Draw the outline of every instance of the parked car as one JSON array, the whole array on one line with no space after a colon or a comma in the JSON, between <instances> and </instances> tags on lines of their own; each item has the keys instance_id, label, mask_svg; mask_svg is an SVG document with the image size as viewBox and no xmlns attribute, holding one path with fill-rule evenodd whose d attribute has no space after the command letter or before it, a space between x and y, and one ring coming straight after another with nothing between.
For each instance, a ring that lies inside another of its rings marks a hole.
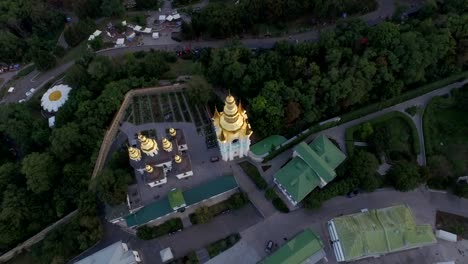
<instances>
[{"instance_id":1,"label":"parked car","mask_svg":"<svg viewBox=\"0 0 468 264\"><path fill-rule=\"evenodd\" d=\"M29 90L28 93L27 91L25 95L28 97L32 94Z\"/></svg>"},{"instance_id":2,"label":"parked car","mask_svg":"<svg viewBox=\"0 0 468 264\"><path fill-rule=\"evenodd\" d=\"M35 88L32 88L29 90L32 94L35 90Z\"/></svg>"},{"instance_id":3,"label":"parked car","mask_svg":"<svg viewBox=\"0 0 468 264\"><path fill-rule=\"evenodd\" d=\"M21 99L17 102L20 103L26 102L25 101L25 99Z\"/></svg>"},{"instance_id":4,"label":"parked car","mask_svg":"<svg viewBox=\"0 0 468 264\"><path fill-rule=\"evenodd\" d=\"M265 250L266 253L270 253L272 249L274 244L273 241L269 240L267 243Z\"/></svg>"},{"instance_id":5,"label":"parked car","mask_svg":"<svg viewBox=\"0 0 468 264\"><path fill-rule=\"evenodd\" d=\"M210 159L211 162L218 162L219 161L219 157L217 156L212 156Z\"/></svg>"},{"instance_id":6,"label":"parked car","mask_svg":"<svg viewBox=\"0 0 468 264\"><path fill-rule=\"evenodd\" d=\"M359 194L359 190L353 190L355 191L348 192L346 196L349 198L351 198L357 196Z\"/></svg>"}]
</instances>

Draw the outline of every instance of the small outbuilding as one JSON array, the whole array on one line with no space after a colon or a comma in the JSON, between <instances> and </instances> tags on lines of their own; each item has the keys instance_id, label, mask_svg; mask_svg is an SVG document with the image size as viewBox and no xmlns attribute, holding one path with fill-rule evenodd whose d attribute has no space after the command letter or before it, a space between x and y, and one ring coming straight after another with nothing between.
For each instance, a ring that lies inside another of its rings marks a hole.
<instances>
[{"instance_id":1,"label":"small outbuilding","mask_svg":"<svg viewBox=\"0 0 468 264\"><path fill-rule=\"evenodd\" d=\"M125 39L123 38L118 38L116 41L115 47L124 47L125 45Z\"/></svg>"}]
</instances>

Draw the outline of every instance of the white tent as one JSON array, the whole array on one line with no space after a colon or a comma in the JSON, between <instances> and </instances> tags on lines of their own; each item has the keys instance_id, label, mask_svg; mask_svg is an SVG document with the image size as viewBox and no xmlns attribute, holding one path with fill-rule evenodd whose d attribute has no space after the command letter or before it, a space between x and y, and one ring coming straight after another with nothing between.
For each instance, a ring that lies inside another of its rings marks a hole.
<instances>
[{"instance_id":1,"label":"white tent","mask_svg":"<svg viewBox=\"0 0 468 264\"><path fill-rule=\"evenodd\" d=\"M98 37L102 32L103 31L97 30L93 33L93 36Z\"/></svg>"},{"instance_id":2,"label":"white tent","mask_svg":"<svg viewBox=\"0 0 468 264\"><path fill-rule=\"evenodd\" d=\"M166 20L166 16L164 15L160 15L159 17L159 21L165 21Z\"/></svg>"},{"instance_id":3,"label":"white tent","mask_svg":"<svg viewBox=\"0 0 468 264\"><path fill-rule=\"evenodd\" d=\"M127 23L126 21L122 21L121 23L124 27L125 25L126 27Z\"/></svg>"},{"instance_id":4,"label":"white tent","mask_svg":"<svg viewBox=\"0 0 468 264\"><path fill-rule=\"evenodd\" d=\"M88 41L91 41L95 39L95 36L94 35L90 35L88 39Z\"/></svg>"},{"instance_id":5,"label":"white tent","mask_svg":"<svg viewBox=\"0 0 468 264\"><path fill-rule=\"evenodd\" d=\"M116 40L116 44L115 47L123 47L125 46L124 42L125 44L125 39L123 38L119 38Z\"/></svg>"},{"instance_id":6,"label":"white tent","mask_svg":"<svg viewBox=\"0 0 468 264\"><path fill-rule=\"evenodd\" d=\"M167 21L171 21L175 18L171 15L168 15L166 18Z\"/></svg>"},{"instance_id":7,"label":"white tent","mask_svg":"<svg viewBox=\"0 0 468 264\"><path fill-rule=\"evenodd\" d=\"M155 32L152 34L152 38L154 39L158 39L159 37L159 32Z\"/></svg>"},{"instance_id":8,"label":"white tent","mask_svg":"<svg viewBox=\"0 0 468 264\"><path fill-rule=\"evenodd\" d=\"M51 88L45 92L41 99L41 105L43 109L49 112L55 112L67 101L68 97L68 95L71 89L70 87L66 85L61 84L55 86Z\"/></svg>"},{"instance_id":9,"label":"white tent","mask_svg":"<svg viewBox=\"0 0 468 264\"><path fill-rule=\"evenodd\" d=\"M15 89L14 87L10 87L8 90L8 93L12 93Z\"/></svg>"},{"instance_id":10,"label":"white tent","mask_svg":"<svg viewBox=\"0 0 468 264\"><path fill-rule=\"evenodd\" d=\"M160 251L161 260L164 262L166 262L172 260L174 258L173 254L171 250L171 248L167 247L169 248L166 248Z\"/></svg>"},{"instance_id":11,"label":"white tent","mask_svg":"<svg viewBox=\"0 0 468 264\"><path fill-rule=\"evenodd\" d=\"M136 31L141 31L142 27L138 25L136 25L133 29Z\"/></svg>"},{"instance_id":12,"label":"white tent","mask_svg":"<svg viewBox=\"0 0 468 264\"><path fill-rule=\"evenodd\" d=\"M151 33L152 29L153 28L146 28L141 32L146 33Z\"/></svg>"},{"instance_id":13,"label":"white tent","mask_svg":"<svg viewBox=\"0 0 468 264\"><path fill-rule=\"evenodd\" d=\"M172 17L176 20L177 20L181 18L180 14L176 14Z\"/></svg>"}]
</instances>

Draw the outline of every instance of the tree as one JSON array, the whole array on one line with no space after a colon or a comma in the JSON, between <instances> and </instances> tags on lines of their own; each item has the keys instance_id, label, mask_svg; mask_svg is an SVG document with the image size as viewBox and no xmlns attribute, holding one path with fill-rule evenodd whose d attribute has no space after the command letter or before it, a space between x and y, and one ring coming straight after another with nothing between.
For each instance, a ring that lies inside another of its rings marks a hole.
<instances>
[{"instance_id":1,"label":"tree","mask_svg":"<svg viewBox=\"0 0 468 264\"><path fill-rule=\"evenodd\" d=\"M56 64L56 59L50 52L43 50L38 50L33 53L33 55L32 59L37 69L41 71L45 71L50 69L54 67Z\"/></svg>"},{"instance_id":2,"label":"tree","mask_svg":"<svg viewBox=\"0 0 468 264\"><path fill-rule=\"evenodd\" d=\"M351 177L359 179L359 186L366 191L371 192L378 188L380 184L379 178L377 178L376 172L379 166L379 163L376 157L371 153L364 151L358 151L353 154L348 162L348 171Z\"/></svg>"},{"instance_id":3,"label":"tree","mask_svg":"<svg viewBox=\"0 0 468 264\"><path fill-rule=\"evenodd\" d=\"M370 122L366 122L361 125L360 125L358 130L359 136L364 141L368 139L368 137L372 135L374 131L371 123Z\"/></svg>"},{"instance_id":4,"label":"tree","mask_svg":"<svg viewBox=\"0 0 468 264\"><path fill-rule=\"evenodd\" d=\"M2 47L0 50L0 57L2 61L8 63L21 62L22 58L25 54L26 47L24 42L19 38L13 34L8 31L0 30L0 43L2 43Z\"/></svg>"},{"instance_id":5,"label":"tree","mask_svg":"<svg viewBox=\"0 0 468 264\"><path fill-rule=\"evenodd\" d=\"M135 1L137 9L157 9L158 5L159 5L159 1L157 0L137 0Z\"/></svg>"},{"instance_id":6,"label":"tree","mask_svg":"<svg viewBox=\"0 0 468 264\"><path fill-rule=\"evenodd\" d=\"M196 220L197 218L196 222L199 224L201 224L209 222L214 216L213 212L211 211L209 207L203 206L198 208L195 210Z\"/></svg>"},{"instance_id":7,"label":"tree","mask_svg":"<svg viewBox=\"0 0 468 264\"><path fill-rule=\"evenodd\" d=\"M9 184L21 184L21 183L24 178L25 177L20 174L20 168L18 164L9 162L5 163L0 166L0 193L2 193L6 189Z\"/></svg>"},{"instance_id":8,"label":"tree","mask_svg":"<svg viewBox=\"0 0 468 264\"><path fill-rule=\"evenodd\" d=\"M412 190L416 188L421 184L423 180L420 174L419 167L412 163L405 161L397 161L392 167L387 175L388 179L397 190L402 191L408 191Z\"/></svg>"},{"instance_id":9,"label":"tree","mask_svg":"<svg viewBox=\"0 0 468 264\"><path fill-rule=\"evenodd\" d=\"M164 73L169 70L169 65L165 62L164 58L160 52L151 52L145 56L143 60L143 67L145 71L145 76L149 78L154 78L159 79L162 75Z\"/></svg>"},{"instance_id":10,"label":"tree","mask_svg":"<svg viewBox=\"0 0 468 264\"><path fill-rule=\"evenodd\" d=\"M97 51L103 48L104 44L104 43L101 37L97 37L92 40L88 42L91 48L95 51Z\"/></svg>"},{"instance_id":11,"label":"tree","mask_svg":"<svg viewBox=\"0 0 468 264\"><path fill-rule=\"evenodd\" d=\"M461 197L468 198L468 184L464 183L458 183L455 187L455 193L456 195Z\"/></svg>"},{"instance_id":12,"label":"tree","mask_svg":"<svg viewBox=\"0 0 468 264\"><path fill-rule=\"evenodd\" d=\"M88 72L91 76L93 78L97 80L97 81L112 80L113 76L113 65L112 61L108 58L103 56L98 56L89 64L88 68Z\"/></svg>"},{"instance_id":13,"label":"tree","mask_svg":"<svg viewBox=\"0 0 468 264\"><path fill-rule=\"evenodd\" d=\"M125 202L128 184L131 182L131 178L128 172L119 169L114 171L108 169L104 169L98 176L98 188L102 195L104 201L111 205L117 205Z\"/></svg>"},{"instance_id":14,"label":"tree","mask_svg":"<svg viewBox=\"0 0 468 264\"><path fill-rule=\"evenodd\" d=\"M75 123L71 122L62 127L53 130L50 138L51 146L51 150L58 159L62 160L66 160L76 156L80 151L81 146L82 148L82 139L81 134L79 130L79 126Z\"/></svg>"},{"instance_id":15,"label":"tree","mask_svg":"<svg viewBox=\"0 0 468 264\"><path fill-rule=\"evenodd\" d=\"M103 15L109 17L120 17L124 15L125 11L125 9L122 3L122 1L118 0L102 0L101 9Z\"/></svg>"},{"instance_id":16,"label":"tree","mask_svg":"<svg viewBox=\"0 0 468 264\"><path fill-rule=\"evenodd\" d=\"M200 76L192 76L192 77L188 84L187 95L192 104L201 105L206 105L213 97L213 89L211 85L204 78Z\"/></svg>"},{"instance_id":17,"label":"tree","mask_svg":"<svg viewBox=\"0 0 468 264\"><path fill-rule=\"evenodd\" d=\"M85 85L89 83L90 77L90 76L86 70L82 65L76 64L75 64L68 70L65 76L65 83L72 87L73 88L80 88Z\"/></svg>"},{"instance_id":18,"label":"tree","mask_svg":"<svg viewBox=\"0 0 468 264\"><path fill-rule=\"evenodd\" d=\"M51 189L58 174L58 168L57 164L51 155L48 152L40 153L35 152L28 155L23 159L22 163L21 172L26 176L28 189L32 190L35 193L41 193L47 191Z\"/></svg>"}]
</instances>

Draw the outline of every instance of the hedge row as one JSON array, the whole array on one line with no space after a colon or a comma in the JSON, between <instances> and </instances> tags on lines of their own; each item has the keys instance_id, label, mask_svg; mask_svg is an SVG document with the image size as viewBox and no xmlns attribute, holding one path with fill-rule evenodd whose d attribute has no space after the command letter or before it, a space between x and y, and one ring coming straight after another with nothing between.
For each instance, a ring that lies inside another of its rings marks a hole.
<instances>
[{"instance_id":1,"label":"hedge row","mask_svg":"<svg viewBox=\"0 0 468 264\"><path fill-rule=\"evenodd\" d=\"M223 239L217 241L211 244L206 247L209 254L210 258L212 258L218 255L224 251L228 249L237 243L240 239L240 235L237 233L235 233Z\"/></svg>"},{"instance_id":2,"label":"hedge row","mask_svg":"<svg viewBox=\"0 0 468 264\"><path fill-rule=\"evenodd\" d=\"M279 211L284 213L288 213L289 212L289 208L287 206L283 201L277 194L274 189L274 187L269 187L265 192L265 198L271 201L272 201L273 206Z\"/></svg>"},{"instance_id":3,"label":"hedge row","mask_svg":"<svg viewBox=\"0 0 468 264\"><path fill-rule=\"evenodd\" d=\"M206 223L218 215L228 210L234 210L239 209L243 207L249 203L249 199L246 193L240 192L232 195L226 200L206 208L206 210L202 210L205 209L201 207L191 214L189 216L192 224L201 224Z\"/></svg>"},{"instance_id":4,"label":"hedge row","mask_svg":"<svg viewBox=\"0 0 468 264\"><path fill-rule=\"evenodd\" d=\"M168 234L172 232L175 232L183 229L183 224L181 219L179 218L175 218L167 221L160 225L152 227L148 226L143 226L137 229L137 237L144 240L149 240Z\"/></svg>"},{"instance_id":5,"label":"hedge row","mask_svg":"<svg viewBox=\"0 0 468 264\"><path fill-rule=\"evenodd\" d=\"M458 73L443 79L423 86L409 91L397 97L382 102L376 103L370 105L345 114L341 115L341 120L337 122L328 123L323 126L316 124L310 127L309 131L307 133L301 134L298 138L270 153L264 159L263 163L271 160L281 153L302 141L311 135L322 130L347 122L378 111L414 98L455 82L464 80L464 79L468 78L468 71L463 71L465 72Z\"/></svg>"},{"instance_id":6,"label":"hedge row","mask_svg":"<svg viewBox=\"0 0 468 264\"><path fill-rule=\"evenodd\" d=\"M239 163L239 164L242 169L256 185L258 189L263 190L267 188L268 186L267 182L263 178L258 170L254 165L247 161L246 161Z\"/></svg>"}]
</instances>

